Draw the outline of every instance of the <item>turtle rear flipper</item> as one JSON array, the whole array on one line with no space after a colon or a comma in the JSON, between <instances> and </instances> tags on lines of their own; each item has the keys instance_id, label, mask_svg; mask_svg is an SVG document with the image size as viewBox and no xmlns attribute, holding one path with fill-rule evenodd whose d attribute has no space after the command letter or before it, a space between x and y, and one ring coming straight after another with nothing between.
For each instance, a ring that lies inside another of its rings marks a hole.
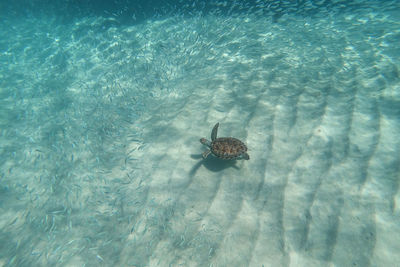
<instances>
[{"instance_id":1,"label":"turtle rear flipper","mask_svg":"<svg viewBox=\"0 0 400 267\"><path fill-rule=\"evenodd\" d=\"M213 141L217 138L217 134L219 125L219 123L218 123L213 127L211 135L211 140Z\"/></svg>"}]
</instances>

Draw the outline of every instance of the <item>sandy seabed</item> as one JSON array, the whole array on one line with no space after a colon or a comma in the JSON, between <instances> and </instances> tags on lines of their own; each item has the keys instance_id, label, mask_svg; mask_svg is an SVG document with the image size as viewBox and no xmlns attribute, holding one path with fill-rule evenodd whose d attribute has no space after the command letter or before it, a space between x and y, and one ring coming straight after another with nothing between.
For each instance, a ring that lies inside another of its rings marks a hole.
<instances>
[{"instance_id":1,"label":"sandy seabed","mask_svg":"<svg viewBox=\"0 0 400 267\"><path fill-rule=\"evenodd\" d=\"M325 9L311 17L285 14L275 19L250 13L230 17L213 14L186 16L173 15L144 21L133 25L120 24L115 18L87 17L64 24L51 17L4 20L1 26L0 63L0 265L9 266L350 266L393 266L400 261L400 192L400 83L399 14L382 6L331 14ZM250 161L225 161L212 157L202 160L201 154L206 148L200 144L199 137L210 138L211 128L220 121L219 136L233 136L244 141L249 149Z\"/></svg>"}]
</instances>

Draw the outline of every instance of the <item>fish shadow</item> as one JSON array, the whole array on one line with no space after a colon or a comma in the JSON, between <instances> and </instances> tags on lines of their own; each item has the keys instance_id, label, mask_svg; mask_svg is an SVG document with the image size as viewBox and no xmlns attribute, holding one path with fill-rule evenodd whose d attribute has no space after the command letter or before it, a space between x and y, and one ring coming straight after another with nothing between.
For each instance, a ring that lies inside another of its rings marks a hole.
<instances>
[{"instance_id":1,"label":"fish shadow","mask_svg":"<svg viewBox=\"0 0 400 267\"><path fill-rule=\"evenodd\" d=\"M215 157L211 155L209 156L205 159L203 159L201 154L199 155L195 154L190 156L193 159L201 159L198 163L194 165L190 172L190 175L194 175L197 171L202 165L210 171L215 172L219 172L223 170L228 168L232 168L239 169L236 165L237 160L225 160Z\"/></svg>"}]
</instances>

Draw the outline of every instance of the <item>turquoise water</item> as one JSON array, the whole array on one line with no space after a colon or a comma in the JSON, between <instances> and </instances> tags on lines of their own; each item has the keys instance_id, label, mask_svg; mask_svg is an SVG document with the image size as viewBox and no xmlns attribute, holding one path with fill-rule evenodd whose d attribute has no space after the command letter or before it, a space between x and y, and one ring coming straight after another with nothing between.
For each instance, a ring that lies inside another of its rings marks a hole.
<instances>
[{"instance_id":1,"label":"turquoise water","mask_svg":"<svg viewBox=\"0 0 400 267\"><path fill-rule=\"evenodd\" d=\"M400 1L255 1L184 1L155 3L154 7L125 2L106 7L87 1L83 5L39 2L26 6L1 4L0 43L0 266L396 266L400 261ZM219 136L233 136L247 143L250 161L229 162L212 157L202 160L201 153L207 149L198 142L201 137L210 138L211 128L220 122Z\"/></svg>"}]
</instances>

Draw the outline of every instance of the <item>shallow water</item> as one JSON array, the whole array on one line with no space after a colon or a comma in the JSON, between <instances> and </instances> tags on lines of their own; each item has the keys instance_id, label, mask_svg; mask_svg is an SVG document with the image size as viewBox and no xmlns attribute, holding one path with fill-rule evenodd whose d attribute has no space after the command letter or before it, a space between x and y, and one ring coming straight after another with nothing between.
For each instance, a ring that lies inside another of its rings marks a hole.
<instances>
[{"instance_id":1,"label":"shallow water","mask_svg":"<svg viewBox=\"0 0 400 267\"><path fill-rule=\"evenodd\" d=\"M7 6L0 27L0 266L395 266L400 260L400 138L400 27L400 4L396 1L299 1L295 4L283 1L218 2L178 1L166 7L135 9L133 4L96 7L89 0L82 6L45 5L30 6L22 10ZM219 135L239 138L248 145L250 161L225 161L212 157L202 160L201 153L207 149L198 142L201 137L210 138L211 128L220 121Z\"/></svg>"}]
</instances>

